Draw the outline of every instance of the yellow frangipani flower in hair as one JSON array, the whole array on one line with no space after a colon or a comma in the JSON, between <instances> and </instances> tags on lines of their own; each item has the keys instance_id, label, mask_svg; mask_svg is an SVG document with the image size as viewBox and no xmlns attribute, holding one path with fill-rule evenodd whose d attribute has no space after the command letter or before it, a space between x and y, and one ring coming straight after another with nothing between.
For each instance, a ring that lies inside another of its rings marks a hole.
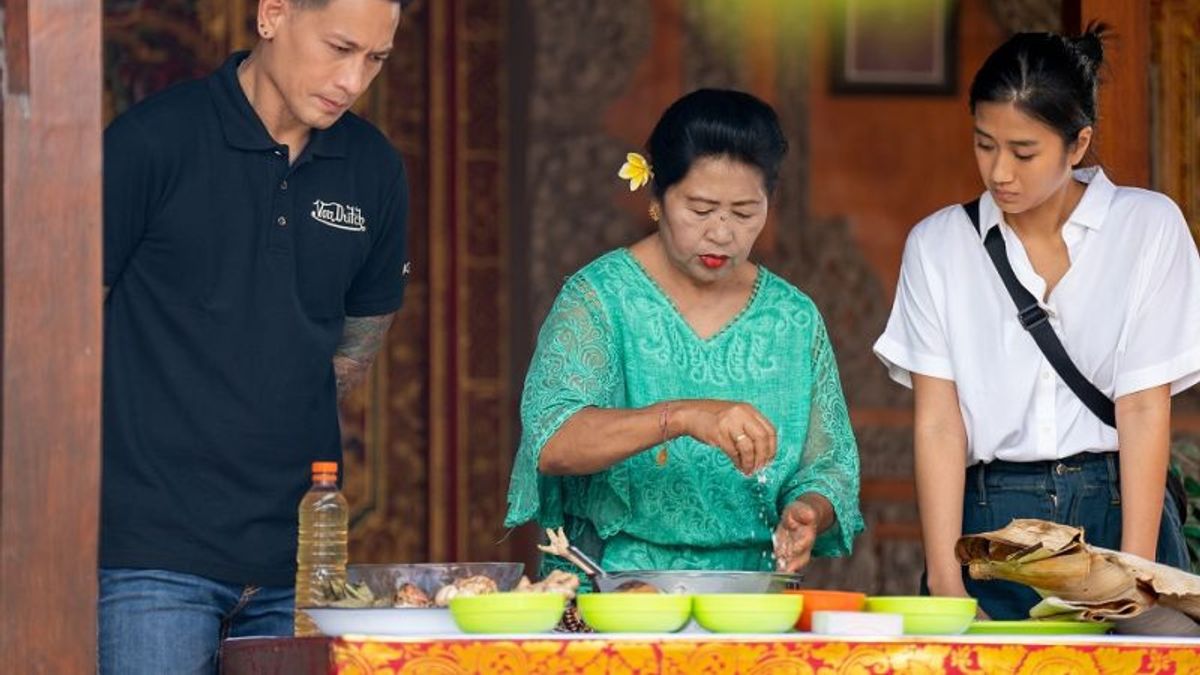
<instances>
[{"instance_id":1,"label":"yellow frangipani flower in hair","mask_svg":"<svg viewBox=\"0 0 1200 675\"><path fill-rule=\"evenodd\" d=\"M618 174L621 179L628 180L630 185L630 192L635 191L649 182L653 175L649 162L640 153L628 153L625 162L622 166Z\"/></svg>"}]
</instances>

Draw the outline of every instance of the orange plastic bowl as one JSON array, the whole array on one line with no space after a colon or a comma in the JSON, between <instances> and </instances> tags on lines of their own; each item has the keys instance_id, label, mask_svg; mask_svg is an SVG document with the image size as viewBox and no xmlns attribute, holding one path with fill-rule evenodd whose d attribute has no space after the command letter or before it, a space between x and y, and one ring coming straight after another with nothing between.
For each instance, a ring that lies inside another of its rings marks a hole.
<instances>
[{"instance_id":1,"label":"orange plastic bowl","mask_svg":"<svg viewBox=\"0 0 1200 675\"><path fill-rule=\"evenodd\" d=\"M813 612L822 611L842 611L855 612L862 611L866 600L866 595L862 593L828 590L806 589L789 589L782 592L789 594L796 594L804 597L803 610L795 626L797 630L808 632L812 630L812 620Z\"/></svg>"}]
</instances>

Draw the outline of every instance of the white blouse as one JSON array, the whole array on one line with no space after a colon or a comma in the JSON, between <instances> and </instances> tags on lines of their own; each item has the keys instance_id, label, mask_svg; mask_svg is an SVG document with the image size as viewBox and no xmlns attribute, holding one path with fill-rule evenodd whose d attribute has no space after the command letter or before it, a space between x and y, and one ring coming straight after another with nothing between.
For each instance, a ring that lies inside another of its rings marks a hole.
<instances>
[{"instance_id":1,"label":"white blouse","mask_svg":"<svg viewBox=\"0 0 1200 675\"><path fill-rule=\"evenodd\" d=\"M1117 431L1103 423L1067 388L1017 319L1015 307L984 248L982 235L1000 226L1016 277L1036 298L1044 298L1046 283L1035 271L1021 243L988 193L980 199L981 235L958 205L940 210L919 223L908 236L894 306L885 330L873 348L895 381L911 388L911 372L954 381L967 433L969 464L997 459L1012 461L1054 460L1085 452L1117 450ZM1076 178L1090 184L1061 232L1069 251L1071 267L1042 306L1079 371L1112 399L1169 382L1172 396L1200 381L1200 255L1179 209L1165 194L1114 185L1100 169L1077 170Z\"/></svg>"}]
</instances>

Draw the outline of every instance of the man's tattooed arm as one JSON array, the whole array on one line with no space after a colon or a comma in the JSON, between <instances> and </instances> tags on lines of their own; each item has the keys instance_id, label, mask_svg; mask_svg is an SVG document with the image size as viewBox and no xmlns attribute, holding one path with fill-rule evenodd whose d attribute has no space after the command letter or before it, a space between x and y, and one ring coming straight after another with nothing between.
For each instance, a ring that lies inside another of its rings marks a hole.
<instances>
[{"instance_id":1,"label":"man's tattooed arm","mask_svg":"<svg viewBox=\"0 0 1200 675\"><path fill-rule=\"evenodd\" d=\"M347 317L341 341L334 355L333 362L337 384L337 393L339 400L350 390L362 382L383 343L394 314L366 317Z\"/></svg>"}]
</instances>

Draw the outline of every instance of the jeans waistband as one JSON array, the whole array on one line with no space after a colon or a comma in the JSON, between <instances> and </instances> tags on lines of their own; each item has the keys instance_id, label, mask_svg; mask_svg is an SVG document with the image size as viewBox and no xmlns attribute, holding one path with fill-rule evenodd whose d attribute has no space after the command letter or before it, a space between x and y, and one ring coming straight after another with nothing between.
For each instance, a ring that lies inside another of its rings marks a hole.
<instances>
[{"instance_id":1,"label":"jeans waistband","mask_svg":"<svg viewBox=\"0 0 1200 675\"><path fill-rule=\"evenodd\" d=\"M1063 480L1070 476L1077 476L1087 482L1107 484L1113 503L1119 503L1119 462L1117 452L1081 453L1063 459L1027 462L1016 462L997 460L987 463L978 463L967 468L966 485L968 491L973 491L981 502L986 502L990 476L994 484L1010 483L1052 486L1056 484L1055 477ZM1007 481L1003 477L1011 477Z\"/></svg>"},{"instance_id":2,"label":"jeans waistband","mask_svg":"<svg viewBox=\"0 0 1200 675\"><path fill-rule=\"evenodd\" d=\"M1019 462L996 460L986 463L981 462L968 467L968 476L973 472L985 474L995 472L1001 472L1013 474L1039 474L1047 472L1054 472L1060 474L1071 473L1097 465L1102 466L1107 465L1115 470L1119 465L1116 452L1091 453L1085 452L1061 459L1024 462Z\"/></svg>"}]
</instances>

